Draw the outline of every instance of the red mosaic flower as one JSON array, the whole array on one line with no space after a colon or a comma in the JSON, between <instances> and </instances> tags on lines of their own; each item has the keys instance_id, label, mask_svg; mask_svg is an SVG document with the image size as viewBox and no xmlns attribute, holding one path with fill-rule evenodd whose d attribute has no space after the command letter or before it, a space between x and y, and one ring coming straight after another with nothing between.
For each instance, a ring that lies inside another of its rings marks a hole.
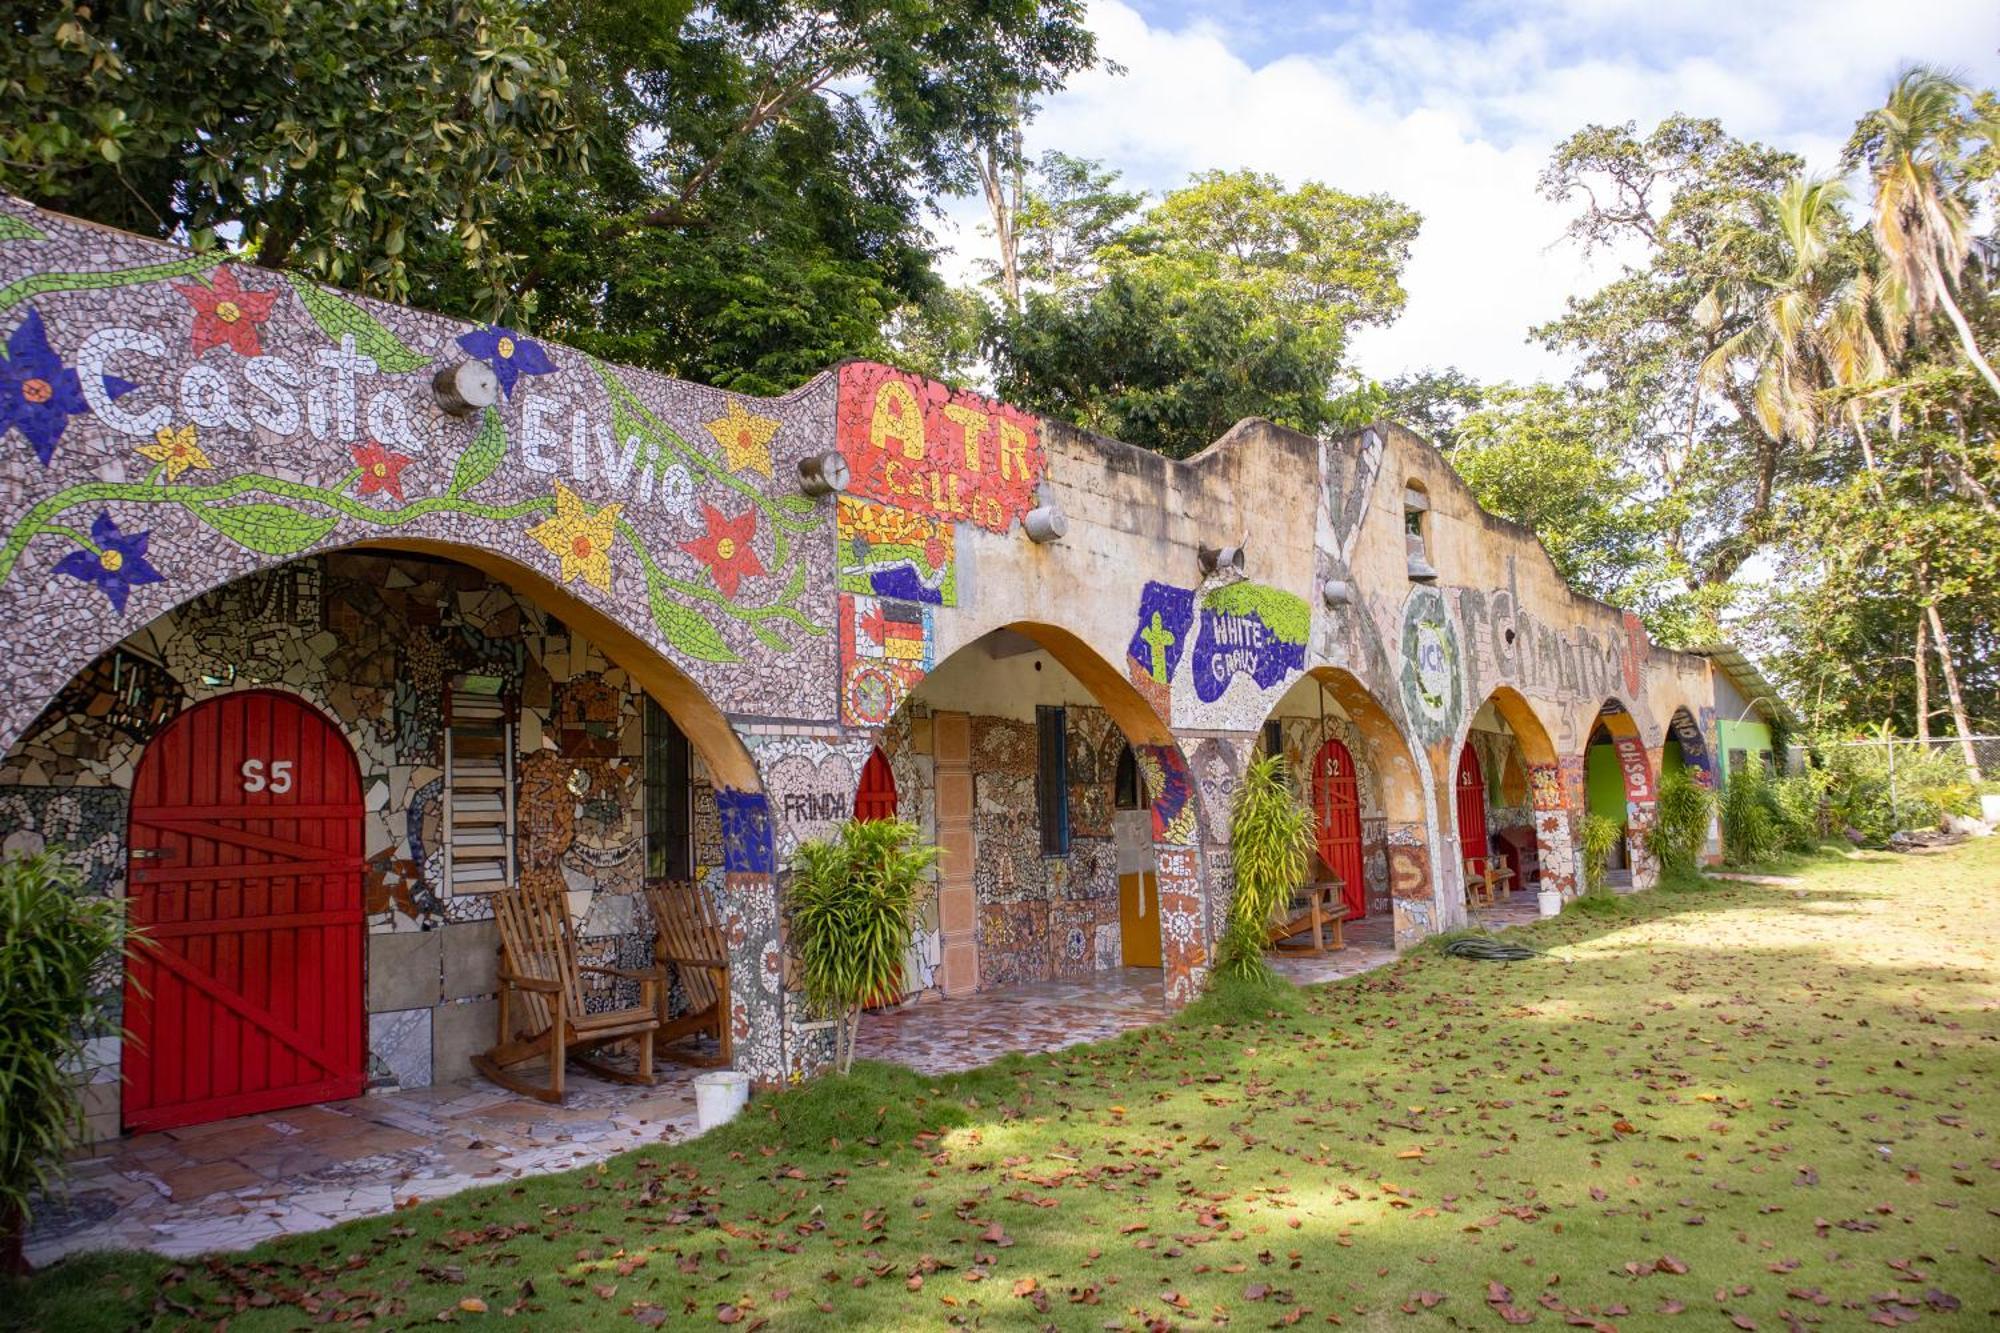
<instances>
[{"instance_id":1,"label":"red mosaic flower","mask_svg":"<svg viewBox=\"0 0 2000 1333\"><path fill-rule=\"evenodd\" d=\"M767 574L752 544L757 524L757 512L754 508L732 520L704 501L701 508L707 531L703 537L680 543L680 547L708 567L719 590L727 597L734 597L741 578Z\"/></svg>"},{"instance_id":2,"label":"red mosaic flower","mask_svg":"<svg viewBox=\"0 0 2000 1333\"><path fill-rule=\"evenodd\" d=\"M356 467L360 470L357 494L364 496L386 492L401 504L405 499L400 479L402 471L413 461L410 457L390 452L373 441L350 447Z\"/></svg>"},{"instance_id":3,"label":"red mosaic flower","mask_svg":"<svg viewBox=\"0 0 2000 1333\"><path fill-rule=\"evenodd\" d=\"M268 319L278 292L247 289L241 286L227 265L218 268L211 277L209 285L175 284L175 288L195 307L196 315L192 336L193 351L197 356L212 347L226 345L241 356L250 357L262 354L258 327Z\"/></svg>"}]
</instances>

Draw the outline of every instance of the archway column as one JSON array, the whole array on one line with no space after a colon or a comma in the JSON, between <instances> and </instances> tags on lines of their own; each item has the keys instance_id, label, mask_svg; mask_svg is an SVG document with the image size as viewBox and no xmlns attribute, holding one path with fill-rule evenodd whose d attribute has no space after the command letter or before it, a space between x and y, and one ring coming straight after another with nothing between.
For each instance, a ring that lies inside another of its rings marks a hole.
<instances>
[{"instance_id":1,"label":"archway column","mask_svg":"<svg viewBox=\"0 0 2000 1333\"><path fill-rule=\"evenodd\" d=\"M1213 923L1227 906L1230 887L1227 873L1204 880L1199 797L1195 781L1179 746L1171 744L1150 744L1137 747L1142 773L1149 786L1166 1005L1179 1009L1200 995L1212 965ZM1226 840L1226 818L1211 809L1211 833L1218 818Z\"/></svg>"}]
</instances>

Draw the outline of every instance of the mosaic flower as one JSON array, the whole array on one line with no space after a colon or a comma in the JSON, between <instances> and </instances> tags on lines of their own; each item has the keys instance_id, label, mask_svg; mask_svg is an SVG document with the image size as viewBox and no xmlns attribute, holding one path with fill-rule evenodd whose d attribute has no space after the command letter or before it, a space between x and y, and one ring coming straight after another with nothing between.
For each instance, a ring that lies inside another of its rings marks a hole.
<instances>
[{"instance_id":1,"label":"mosaic flower","mask_svg":"<svg viewBox=\"0 0 2000 1333\"><path fill-rule=\"evenodd\" d=\"M213 347L227 345L240 356L251 357L262 354L259 327L268 319L278 294L275 290L261 291L242 287L227 264L216 269L208 284L174 284L176 289L195 308L196 316L192 336L192 351L198 356Z\"/></svg>"},{"instance_id":2,"label":"mosaic flower","mask_svg":"<svg viewBox=\"0 0 2000 1333\"><path fill-rule=\"evenodd\" d=\"M163 427L155 432L155 444L138 446L137 452L164 465L167 481L176 481L188 469L209 470L213 465L199 445L197 427L193 422L179 427Z\"/></svg>"},{"instance_id":3,"label":"mosaic flower","mask_svg":"<svg viewBox=\"0 0 2000 1333\"><path fill-rule=\"evenodd\" d=\"M555 484L557 515L528 529L527 535L560 560L562 582L569 583L580 577L601 591L610 592L612 571L610 557L622 504L608 504L593 512L571 491L559 482Z\"/></svg>"},{"instance_id":4,"label":"mosaic flower","mask_svg":"<svg viewBox=\"0 0 2000 1333\"><path fill-rule=\"evenodd\" d=\"M696 483L686 464L676 463L664 469L659 476L658 495L660 507L679 518L691 523L699 520L700 515L696 500Z\"/></svg>"},{"instance_id":5,"label":"mosaic flower","mask_svg":"<svg viewBox=\"0 0 2000 1333\"><path fill-rule=\"evenodd\" d=\"M376 442L370 441L363 444L350 447L354 462L361 474L358 480L358 495L365 496L378 493L387 493L401 504L405 499L400 478L402 471L414 460L408 456L392 453Z\"/></svg>"},{"instance_id":6,"label":"mosaic flower","mask_svg":"<svg viewBox=\"0 0 2000 1333\"><path fill-rule=\"evenodd\" d=\"M724 416L705 423L705 427L722 448L730 471L756 471L768 478L774 476L770 445L781 424L779 420L750 413L736 399L729 399Z\"/></svg>"},{"instance_id":7,"label":"mosaic flower","mask_svg":"<svg viewBox=\"0 0 2000 1333\"><path fill-rule=\"evenodd\" d=\"M540 343L506 327L489 325L459 337L456 343L469 355L486 363L493 369L504 394L509 397L520 376L551 374L557 369Z\"/></svg>"},{"instance_id":8,"label":"mosaic flower","mask_svg":"<svg viewBox=\"0 0 2000 1333\"><path fill-rule=\"evenodd\" d=\"M76 370L65 366L51 346L39 312L33 309L9 338L5 356L0 358L0 435L15 427L31 443L39 462L46 466L71 417L88 411Z\"/></svg>"},{"instance_id":9,"label":"mosaic flower","mask_svg":"<svg viewBox=\"0 0 2000 1333\"><path fill-rule=\"evenodd\" d=\"M146 559L150 530L124 535L106 512L101 511L91 528L91 541L96 549L75 551L63 557L55 566L55 572L94 584L107 596L116 610L123 613L131 587L163 581L163 577Z\"/></svg>"},{"instance_id":10,"label":"mosaic flower","mask_svg":"<svg viewBox=\"0 0 2000 1333\"><path fill-rule=\"evenodd\" d=\"M741 578L767 574L752 544L757 524L757 510L752 508L733 520L705 502L701 506L707 531L703 537L680 543L681 548L707 566L719 590L727 597L734 598Z\"/></svg>"}]
</instances>

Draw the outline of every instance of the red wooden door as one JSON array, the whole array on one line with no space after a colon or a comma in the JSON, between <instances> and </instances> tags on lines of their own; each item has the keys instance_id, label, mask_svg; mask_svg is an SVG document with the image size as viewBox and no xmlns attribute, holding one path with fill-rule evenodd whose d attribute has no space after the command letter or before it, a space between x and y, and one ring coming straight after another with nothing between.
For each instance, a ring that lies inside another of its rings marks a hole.
<instances>
[{"instance_id":1,"label":"red wooden door","mask_svg":"<svg viewBox=\"0 0 2000 1333\"><path fill-rule=\"evenodd\" d=\"M1490 851L1486 820L1486 795L1483 771L1470 741L1461 750L1456 779L1456 809L1462 857L1467 859L1489 857Z\"/></svg>"},{"instance_id":2,"label":"red wooden door","mask_svg":"<svg viewBox=\"0 0 2000 1333\"><path fill-rule=\"evenodd\" d=\"M1359 796L1354 761L1347 747L1339 739L1329 739L1320 747L1313 764L1312 802L1315 815L1317 847L1321 860L1341 879L1348 920L1364 918L1366 905L1361 837Z\"/></svg>"},{"instance_id":3,"label":"red wooden door","mask_svg":"<svg viewBox=\"0 0 2000 1333\"><path fill-rule=\"evenodd\" d=\"M875 748L871 753L863 768L854 804L854 818L863 821L895 818L897 814L897 789L889 762L881 749Z\"/></svg>"},{"instance_id":4,"label":"red wooden door","mask_svg":"<svg viewBox=\"0 0 2000 1333\"><path fill-rule=\"evenodd\" d=\"M357 763L345 739L314 709L288 694L256 690L208 700L181 714L146 747L135 777L129 826L131 917L148 935L127 966L124 1119L132 1129L157 1129L358 1094L364 1083L362 811Z\"/></svg>"}]
</instances>

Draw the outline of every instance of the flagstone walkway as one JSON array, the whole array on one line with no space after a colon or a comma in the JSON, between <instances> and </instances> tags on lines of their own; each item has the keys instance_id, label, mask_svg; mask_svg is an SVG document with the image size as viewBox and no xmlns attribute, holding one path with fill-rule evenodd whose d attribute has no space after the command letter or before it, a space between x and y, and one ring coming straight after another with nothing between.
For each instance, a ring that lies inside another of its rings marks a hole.
<instances>
[{"instance_id":1,"label":"flagstone walkway","mask_svg":"<svg viewBox=\"0 0 2000 1333\"><path fill-rule=\"evenodd\" d=\"M121 1139L106 1153L75 1164L66 1200L39 1207L26 1252L38 1267L81 1250L146 1248L174 1257L249 1247L276 1236L312 1231L490 1183L584 1166L650 1143L677 1141L696 1132L692 1069L665 1066L660 1085L646 1090L608 1083L572 1071L567 1105L550 1106L477 1080L365 1097ZM925 1001L866 1017L858 1054L935 1074L976 1067L1009 1053L1056 1050L1162 1021L1163 984L1157 970L1122 969L1079 980L1001 988L968 997ZM1380 916L1347 927L1345 949L1321 955L1300 951L1273 954L1274 966L1300 984L1319 984L1385 965L1394 958L1389 920ZM1477 914L1479 925L1494 930L1535 918L1533 895L1519 893Z\"/></svg>"}]
</instances>

